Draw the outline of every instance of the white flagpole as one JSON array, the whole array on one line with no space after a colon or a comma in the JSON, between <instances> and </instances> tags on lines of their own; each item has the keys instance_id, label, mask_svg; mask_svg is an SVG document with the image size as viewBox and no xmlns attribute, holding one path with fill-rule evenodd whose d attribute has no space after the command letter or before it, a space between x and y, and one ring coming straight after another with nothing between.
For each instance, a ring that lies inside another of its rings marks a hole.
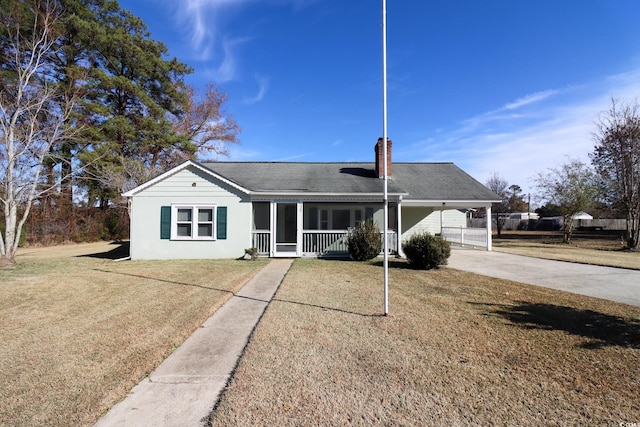
<instances>
[{"instance_id":1,"label":"white flagpole","mask_svg":"<svg viewBox=\"0 0 640 427\"><path fill-rule=\"evenodd\" d=\"M388 219L389 215L388 206L388 153L387 114L387 65L386 9L386 0L382 0L382 16L383 74L383 189L384 216L383 237L383 245L384 295L384 315L386 316L389 310L388 305Z\"/></svg>"}]
</instances>

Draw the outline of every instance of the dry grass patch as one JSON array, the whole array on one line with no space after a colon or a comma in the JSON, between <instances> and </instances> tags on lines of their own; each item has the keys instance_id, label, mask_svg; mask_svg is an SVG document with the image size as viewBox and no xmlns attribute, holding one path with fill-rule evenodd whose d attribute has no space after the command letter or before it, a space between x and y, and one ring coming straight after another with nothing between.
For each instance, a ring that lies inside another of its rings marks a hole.
<instances>
[{"instance_id":1,"label":"dry grass patch","mask_svg":"<svg viewBox=\"0 0 640 427\"><path fill-rule=\"evenodd\" d=\"M15 268L0 269L0 339L4 344L0 349L0 425L42 425L53 426L90 425L176 348L221 305L264 265L265 261L250 262L229 260L209 261L130 261L117 263L101 257L118 254L119 246L98 243L22 250Z\"/></svg>"},{"instance_id":2,"label":"dry grass patch","mask_svg":"<svg viewBox=\"0 0 640 427\"><path fill-rule=\"evenodd\" d=\"M505 232L502 239L493 238L493 249L496 251L540 258L588 264L640 270L640 252L632 252L624 249L619 237L614 235L575 236L571 244L562 243L562 236L557 232Z\"/></svg>"},{"instance_id":3,"label":"dry grass patch","mask_svg":"<svg viewBox=\"0 0 640 427\"><path fill-rule=\"evenodd\" d=\"M640 402L637 397L640 384L640 309L629 306L444 268L427 272L408 270L402 262L393 262L390 274L390 316L382 318L382 269L376 264L333 261L297 260L268 308L251 341L231 383L211 417L212 425L468 425L562 425L615 425L622 421L640 421Z\"/></svg>"}]
</instances>

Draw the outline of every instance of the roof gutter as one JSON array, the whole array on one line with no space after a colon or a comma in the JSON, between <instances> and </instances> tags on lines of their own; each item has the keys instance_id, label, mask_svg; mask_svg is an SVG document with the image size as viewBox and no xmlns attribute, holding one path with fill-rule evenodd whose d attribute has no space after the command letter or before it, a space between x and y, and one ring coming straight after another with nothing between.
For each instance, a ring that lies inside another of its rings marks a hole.
<instances>
[{"instance_id":1,"label":"roof gutter","mask_svg":"<svg viewBox=\"0 0 640 427\"><path fill-rule=\"evenodd\" d=\"M249 195L253 201L268 201L280 199L293 199L301 201L316 202L357 202L382 203L381 193L329 193L307 192L251 192ZM389 196L395 201L402 200L403 193L394 193Z\"/></svg>"},{"instance_id":2,"label":"roof gutter","mask_svg":"<svg viewBox=\"0 0 640 427\"><path fill-rule=\"evenodd\" d=\"M402 202L403 206L429 207L450 208L454 209L459 208L467 208L476 206L481 207L502 201L489 199L487 200L414 200L405 198Z\"/></svg>"}]
</instances>

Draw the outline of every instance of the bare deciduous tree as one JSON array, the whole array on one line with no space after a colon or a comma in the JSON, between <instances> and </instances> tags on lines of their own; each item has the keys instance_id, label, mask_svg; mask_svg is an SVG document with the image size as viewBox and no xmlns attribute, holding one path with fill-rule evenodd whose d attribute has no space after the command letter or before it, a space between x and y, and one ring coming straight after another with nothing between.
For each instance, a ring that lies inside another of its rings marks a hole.
<instances>
[{"instance_id":1,"label":"bare deciduous tree","mask_svg":"<svg viewBox=\"0 0 640 427\"><path fill-rule=\"evenodd\" d=\"M612 98L611 107L607 112L601 116L593 136L596 143L594 151L591 156L592 162L603 183L606 201L610 204L618 204L625 212L627 221L626 240L628 248L632 250L638 250L640 243L640 109L636 100L622 105Z\"/></svg>"},{"instance_id":2,"label":"bare deciduous tree","mask_svg":"<svg viewBox=\"0 0 640 427\"><path fill-rule=\"evenodd\" d=\"M0 235L0 252L3 264L13 264L21 232L35 198L51 189L50 185L42 187L41 176L46 156L50 153L52 145L69 134L70 130L64 126L75 100L71 97L62 100L56 87L47 76L48 69L47 56L55 46L57 36L55 31L57 16L54 2L35 0L31 2L22 3L0 12L0 23L3 27L2 54L5 69L12 69L12 74L3 79L0 94L0 177L2 184L0 197L4 211L4 231Z\"/></svg>"},{"instance_id":3,"label":"bare deciduous tree","mask_svg":"<svg viewBox=\"0 0 640 427\"><path fill-rule=\"evenodd\" d=\"M501 202L493 203L492 208L493 213L496 215L496 227L498 238L500 236L508 215L507 213L509 209L509 183L496 172L493 172L489 179L487 181L485 185L501 198ZM491 218L487 218L488 221L491 221Z\"/></svg>"},{"instance_id":4,"label":"bare deciduous tree","mask_svg":"<svg viewBox=\"0 0 640 427\"><path fill-rule=\"evenodd\" d=\"M204 95L200 97L198 91L191 87L187 88L188 101L185 107L185 115L173 123L176 133L187 136L196 149L196 154L205 158L212 154L216 157L221 156L229 157L229 144L239 142L237 136L240 131L239 126L232 117L221 109L227 100L227 95L214 85L210 83L206 87Z\"/></svg>"},{"instance_id":5,"label":"bare deciduous tree","mask_svg":"<svg viewBox=\"0 0 640 427\"><path fill-rule=\"evenodd\" d=\"M574 215L589 208L598 201L599 190L595 180L594 172L584 163L576 159L568 159L567 162L555 168L549 168L547 173L539 173L535 179L540 198L548 204L553 204L559 209L564 219L563 225L564 243L570 243L574 224Z\"/></svg>"}]
</instances>

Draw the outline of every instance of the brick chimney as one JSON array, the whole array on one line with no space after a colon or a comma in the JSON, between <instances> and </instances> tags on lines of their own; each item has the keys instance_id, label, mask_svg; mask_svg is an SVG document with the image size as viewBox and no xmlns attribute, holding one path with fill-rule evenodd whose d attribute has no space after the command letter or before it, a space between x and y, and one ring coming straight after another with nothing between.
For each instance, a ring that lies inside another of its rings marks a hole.
<instances>
[{"instance_id":1,"label":"brick chimney","mask_svg":"<svg viewBox=\"0 0 640 427\"><path fill-rule=\"evenodd\" d=\"M375 147L375 169L376 173L379 178L384 178L384 138L379 138ZM392 141L389 139L387 139L387 176L392 176Z\"/></svg>"}]
</instances>

